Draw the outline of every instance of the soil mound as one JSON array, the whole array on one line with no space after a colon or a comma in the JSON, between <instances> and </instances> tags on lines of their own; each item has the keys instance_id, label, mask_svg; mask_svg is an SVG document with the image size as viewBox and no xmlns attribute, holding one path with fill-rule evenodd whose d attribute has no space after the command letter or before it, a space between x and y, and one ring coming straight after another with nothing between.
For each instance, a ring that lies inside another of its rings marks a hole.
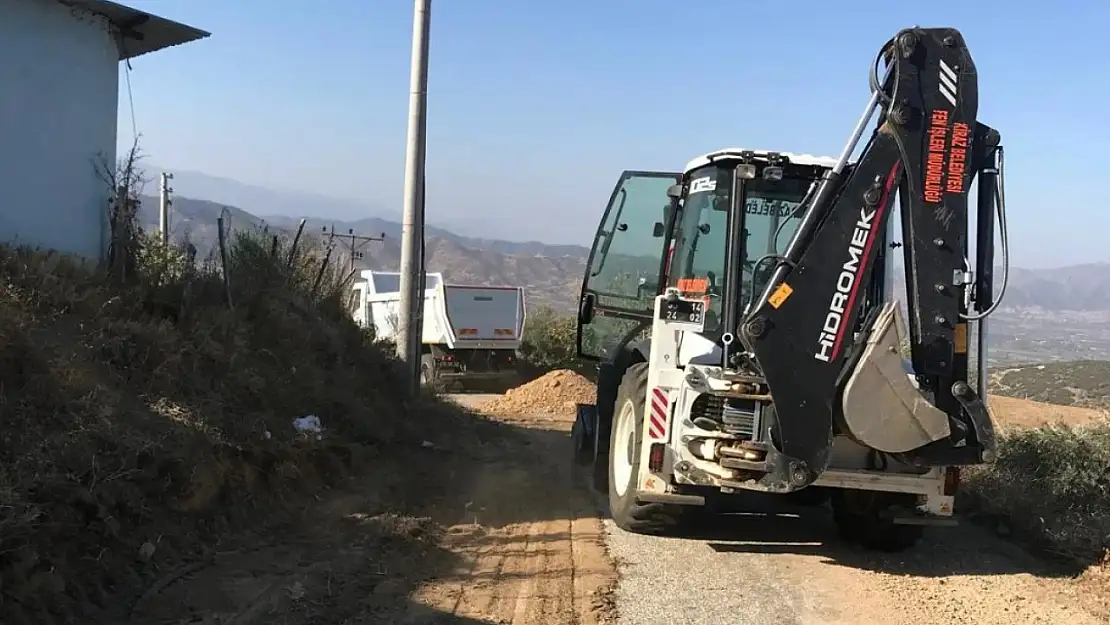
<instances>
[{"instance_id":1,"label":"soil mound","mask_svg":"<svg viewBox=\"0 0 1110 625\"><path fill-rule=\"evenodd\" d=\"M512 416L543 414L555 414L574 417L576 403L594 403L596 399L596 386L586 378L573 371L564 369L552 371L532 381L513 389L481 406L480 410L488 414Z\"/></svg>"}]
</instances>

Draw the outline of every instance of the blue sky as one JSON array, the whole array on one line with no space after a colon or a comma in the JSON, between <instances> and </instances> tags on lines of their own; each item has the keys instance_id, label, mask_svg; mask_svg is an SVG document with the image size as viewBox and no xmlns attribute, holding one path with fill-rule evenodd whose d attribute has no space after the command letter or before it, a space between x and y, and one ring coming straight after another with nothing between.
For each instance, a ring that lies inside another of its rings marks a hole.
<instances>
[{"instance_id":1,"label":"blue sky","mask_svg":"<svg viewBox=\"0 0 1110 625\"><path fill-rule=\"evenodd\" d=\"M881 44L902 26L953 25L964 31L980 74L980 119L1001 130L1006 147L1011 234L1017 263L1031 268L1109 259L1110 199L1101 155L1110 148L1110 130L1101 114L1107 100L1110 3L1092 0L1033 2L742 2L738 0L531 0L435 0L433 5L428 130L428 212L430 222L480 213L516 238L587 244L613 184L622 169L678 169L697 154L734 145L836 155L866 102L868 65ZM130 5L209 30L211 39L135 59L131 76L137 122L151 163L223 176L258 185L360 199L386 213L399 211L402 197L412 5L408 0L126 0ZM124 86L121 80L120 138L129 145L131 123Z\"/></svg>"}]
</instances>

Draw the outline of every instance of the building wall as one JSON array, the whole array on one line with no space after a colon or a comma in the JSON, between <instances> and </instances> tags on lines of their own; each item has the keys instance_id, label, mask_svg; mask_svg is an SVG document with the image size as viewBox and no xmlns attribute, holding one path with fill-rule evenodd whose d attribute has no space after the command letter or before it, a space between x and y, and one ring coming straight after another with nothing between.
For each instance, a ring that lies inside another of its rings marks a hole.
<instances>
[{"instance_id":1,"label":"building wall","mask_svg":"<svg viewBox=\"0 0 1110 625\"><path fill-rule=\"evenodd\" d=\"M104 20L66 7L51 0L0 0L0 241L36 246L100 258L107 248L106 205L108 185L97 176L95 164L102 159L114 164L116 153L119 52Z\"/></svg>"}]
</instances>

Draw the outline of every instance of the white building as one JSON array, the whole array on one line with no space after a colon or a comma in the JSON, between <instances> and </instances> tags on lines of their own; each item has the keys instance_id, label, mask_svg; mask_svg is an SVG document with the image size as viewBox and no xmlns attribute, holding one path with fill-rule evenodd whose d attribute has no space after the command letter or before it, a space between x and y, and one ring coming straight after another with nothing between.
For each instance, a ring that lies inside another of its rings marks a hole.
<instances>
[{"instance_id":1,"label":"white building","mask_svg":"<svg viewBox=\"0 0 1110 625\"><path fill-rule=\"evenodd\" d=\"M0 242L31 245L100 258L107 252L107 186L96 173L96 162L116 163L119 66L122 60L207 37L209 33L105 0L0 0Z\"/></svg>"}]
</instances>

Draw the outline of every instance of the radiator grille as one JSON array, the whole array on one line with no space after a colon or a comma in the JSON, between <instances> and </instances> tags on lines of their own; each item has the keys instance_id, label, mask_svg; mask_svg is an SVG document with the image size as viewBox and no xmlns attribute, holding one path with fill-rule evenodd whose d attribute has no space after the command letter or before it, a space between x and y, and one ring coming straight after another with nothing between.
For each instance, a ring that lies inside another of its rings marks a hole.
<instances>
[{"instance_id":1,"label":"radiator grille","mask_svg":"<svg viewBox=\"0 0 1110 625\"><path fill-rule=\"evenodd\" d=\"M704 417L722 424L722 429L727 432L748 438L752 438L757 427L756 402L742 399L727 399L723 397L709 394L702 394L692 403L690 419Z\"/></svg>"}]
</instances>

